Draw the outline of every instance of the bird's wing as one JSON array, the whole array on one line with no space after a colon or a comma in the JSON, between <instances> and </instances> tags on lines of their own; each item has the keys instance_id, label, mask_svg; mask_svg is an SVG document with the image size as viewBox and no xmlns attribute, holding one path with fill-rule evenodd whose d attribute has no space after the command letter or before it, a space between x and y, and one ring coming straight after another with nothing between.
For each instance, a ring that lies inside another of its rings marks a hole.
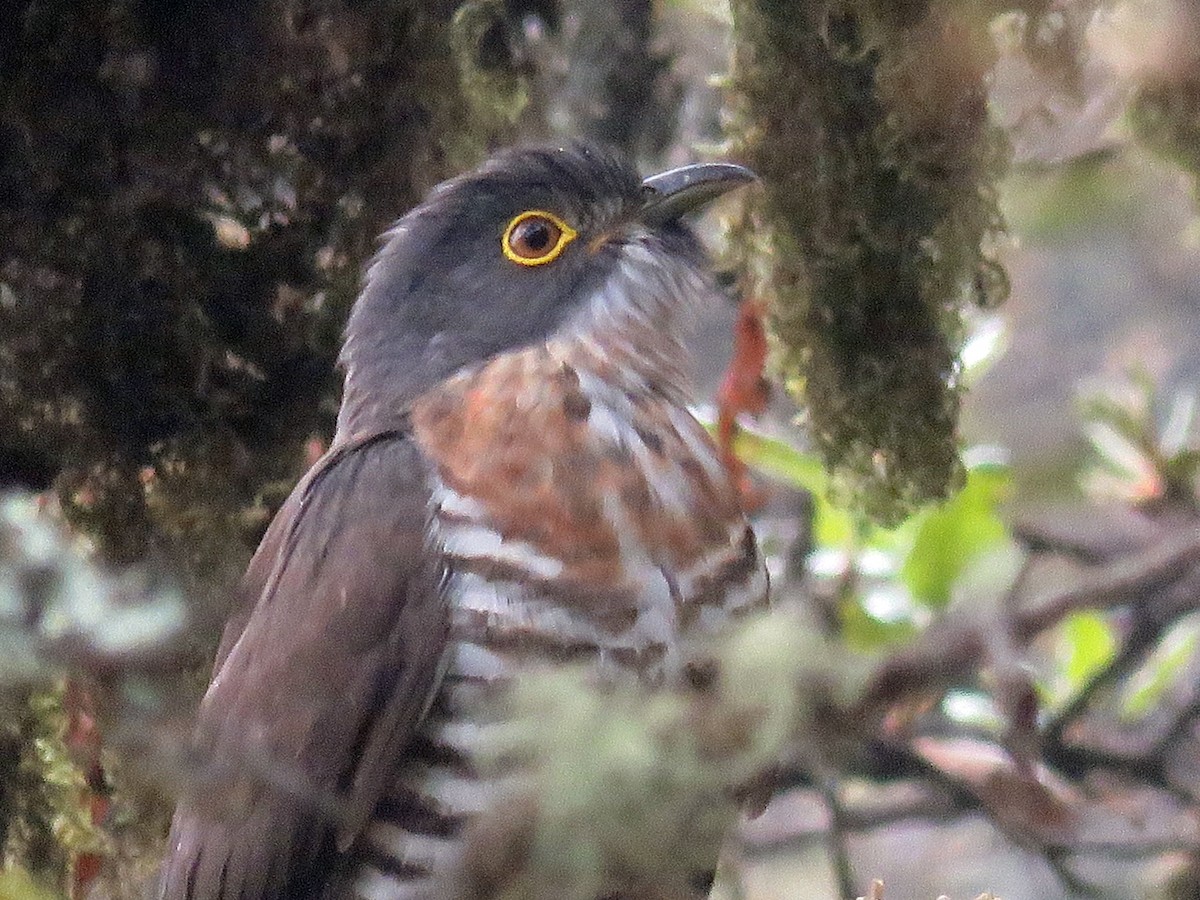
<instances>
[{"instance_id":1,"label":"bird's wing","mask_svg":"<svg viewBox=\"0 0 1200 900\"><path fill-rule=\"evenodd\" d=\"M215 674L199 710L197 732L201 755L219 770L212 791L181 803L174 818L161 884L162 900L260 900L301 896L320 885L337 849L344 848L366 822L436 687L447 630L443 559L428 539L429 501L427 460L406 435L390 431L336 445L295 490L264 539L247 574L246 589L260 591L250 613L231 620Z\"/></svg>"}]
</instances>

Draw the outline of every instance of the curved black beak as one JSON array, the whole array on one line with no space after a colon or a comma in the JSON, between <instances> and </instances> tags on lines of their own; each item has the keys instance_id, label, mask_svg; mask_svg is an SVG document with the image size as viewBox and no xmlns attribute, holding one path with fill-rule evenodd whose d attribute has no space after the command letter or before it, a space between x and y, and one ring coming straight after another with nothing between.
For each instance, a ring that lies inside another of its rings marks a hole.
<instances>
[{"instance_id":1,"label":"curved black beak","mask_svg":"<svg viewBox=\"0 0 1200 900\"><path fill-rule=\"evenodd\" d=\"M646 178L643 182L644 203L640 218L649 225L660 225L677 219L736 187L758 180L756 174L743 166L727 163L703 163L684 166Z\"/></svg>"}]
</instances>

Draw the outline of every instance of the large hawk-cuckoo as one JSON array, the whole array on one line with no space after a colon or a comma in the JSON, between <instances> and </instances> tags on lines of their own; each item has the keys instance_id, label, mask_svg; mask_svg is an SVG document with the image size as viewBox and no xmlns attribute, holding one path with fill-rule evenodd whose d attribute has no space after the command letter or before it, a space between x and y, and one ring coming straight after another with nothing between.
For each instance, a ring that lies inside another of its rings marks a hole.
<instances>
[{"instance_id":1,"label":"large hawk-cuckoo","mask_svg":"<svg viewBox=\"0 0 1200 900\"><path fill-rule=\"evenodd\" d=\"M766 573L735 488L711 439L687 409L684 342L688 321L718 298L702 250L679 216L753 177L737 165L687 166L643 181L629 164L592 146L579 145L502 151L475 171L440 185L388 232L349 320L342 357L346 386L333 445L293 491L266 534L241 584L242 606L227 626L196 727L204 758L246 776L215 796L192 796L176 811L159 894L165 900L253 900L326 897L405 898L436 895L439 874L454 864L464 824L488 804L488 786L473 764L476 705L528 663L575 661L658 679L677 657L682 636L714 627L765 599Z\"/></svg>"}]
</instances>

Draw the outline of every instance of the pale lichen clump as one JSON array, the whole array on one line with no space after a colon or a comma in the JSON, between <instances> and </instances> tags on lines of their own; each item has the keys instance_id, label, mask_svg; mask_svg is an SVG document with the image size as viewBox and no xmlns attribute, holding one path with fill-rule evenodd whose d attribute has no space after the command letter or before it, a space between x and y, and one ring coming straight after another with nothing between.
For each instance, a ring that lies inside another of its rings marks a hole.
<instances>
[{"instance_id":1,"label":"pale lichen clump","mask_svg":"<svg viewBox=\"0 0 1200 900\"><path fill-rule=\"evenodd\" d=\"M845 710L862 689L867 671L841 654L792 613L778 612L754 618L690 656L685 677L659 690L629 682L605 683L582 669L530 672L517 681L495 722L484 729L484 770L510 787L508 797L471 827L461 870L447 895L459 899L623 896L661 900L696 896L696 883L712 870L721 846L741 809L765 802L774 768L786 750L792 755L836 754L846 730Z\"/></svg>"},{"instance_id":2,"label":"pale lichen clump","mask_svg":"<svg viewBox=\"0 0 1200 900\"><path fill-rule=\"evenodd\" d=\"M997 305L1008 291L1005 275L986 247L1002 227L994 183L1006 165L1008 144L989 120L985 80L995 53L985 14L970 4L939 2L878 3L864 0L818 3L733 0L736 56L734 150L762 176L763 188L732 235L751 289L769 296L778 371L806 406L811 436L833 474L840 497L879 522L895 523L922 503L944 498L963 482L956 434L961 391L955 354L962 339L964 307Z\"/></svg>"}]
</instances>

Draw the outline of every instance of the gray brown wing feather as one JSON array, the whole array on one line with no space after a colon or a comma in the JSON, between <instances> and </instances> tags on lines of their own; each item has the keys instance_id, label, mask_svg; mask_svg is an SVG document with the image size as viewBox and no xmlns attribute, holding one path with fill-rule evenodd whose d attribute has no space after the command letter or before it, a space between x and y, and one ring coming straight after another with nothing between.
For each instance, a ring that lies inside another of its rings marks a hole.
<instances>
[{"instance_id":1,"label":"gray brown wing feather","mask_svg":"<svg viewBox=\"0 0 1200 900\"><path fill-rule=\"evenodd\" d=\"M222 773L208 795L181 802L174 819L161 881L161 900L268 900L301 897L319 890L336 856L367 820L435 689L447 626L441 556L427 541L429 510L426 459L405 435L394 432L356 439L333 449L297 487L266 534L242 587L259 595L247 613L230 619L212 681L198 712L197 737L200 753Z\"/></svg>"}]
</instances>

